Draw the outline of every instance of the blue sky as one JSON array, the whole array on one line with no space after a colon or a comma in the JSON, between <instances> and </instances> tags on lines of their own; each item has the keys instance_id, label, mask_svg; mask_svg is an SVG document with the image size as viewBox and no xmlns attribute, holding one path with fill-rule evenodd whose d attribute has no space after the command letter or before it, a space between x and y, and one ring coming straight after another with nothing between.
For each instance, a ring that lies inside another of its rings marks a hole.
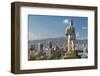
<instances>
[{"instance_id":1,"label":"blue sky","mask_svg":"<svg viewBox=\"0 0 100 76\"><path fill-rule=\"evenodd\" d=\"M87 36L88 28L88 18L86 17L82 17L68 16L48 16L36 15L38 16L34 15L29 15L28 18L28 28L29 36L29 40L37 40L42 39L53 38L62 37L66 37L65 34L65 30L67 26L67 21L68 19L72 19L73 21L73 26L75 27L75 31L77 39L86 39L88 35Z\"/></svg>"}]
</instances>

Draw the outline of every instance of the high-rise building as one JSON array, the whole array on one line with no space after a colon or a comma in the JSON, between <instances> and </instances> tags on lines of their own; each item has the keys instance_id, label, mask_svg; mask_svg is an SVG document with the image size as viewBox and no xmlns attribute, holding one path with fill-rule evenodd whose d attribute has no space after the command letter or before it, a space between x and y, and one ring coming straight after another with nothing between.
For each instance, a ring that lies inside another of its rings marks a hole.
<instances>
[{"instance_id":1,"label":"high-rise building","mask_svg":"<svg viewBox=\"0 0 100 76\"><path fill-rule=\"evenodd\" d=\"M42 43L38 43L38 51L43 51L43 44Z\"/></svg>"},{"instance_id":2,"label":"high-rise building","mask_svg":"<svg viewBox=\"0 0 100 76\"><path fill-rule=\"evenodd\" d=\"M50 48L51 50L52 46L52 42L50 41L48 41L48 48Z\"/></svg>"}]
</instances>

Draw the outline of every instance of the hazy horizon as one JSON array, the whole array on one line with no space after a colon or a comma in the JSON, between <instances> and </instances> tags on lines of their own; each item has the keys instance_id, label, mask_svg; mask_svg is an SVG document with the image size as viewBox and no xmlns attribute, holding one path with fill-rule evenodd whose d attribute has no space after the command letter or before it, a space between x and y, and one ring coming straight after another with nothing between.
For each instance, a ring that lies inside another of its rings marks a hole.
<instances>
[{"instance_id":1,"label":"hazy horizon","mask_svg":"<svg viewBox=\"0 0 100 76\"><path fill-rule=\"evenodd\" d=\"M35 40L43 40L52 39L63 38L68 38L66 37L57 37L53 38L50 38L38 39ZM89 40L86 38L82 38L84 39L75 39L78 40ZM34 40L27 40L30 41L36 41Z\"/></svg>"}]
</instances>

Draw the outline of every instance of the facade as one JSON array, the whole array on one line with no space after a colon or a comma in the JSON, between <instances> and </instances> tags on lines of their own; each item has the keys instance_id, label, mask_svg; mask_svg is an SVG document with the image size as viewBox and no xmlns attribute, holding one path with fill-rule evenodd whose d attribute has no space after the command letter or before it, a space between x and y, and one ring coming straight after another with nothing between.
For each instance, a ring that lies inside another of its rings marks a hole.
<instances>
[{"instance_id":1,"label":"facade","mask_svg":"<svg viewBox=\"0 0 100 76\"><path fill-rule=\"evenodd\" d=\"M38 43L38 51L43 51L43 44L42 43Z\"/></svg>"}]
</instances>

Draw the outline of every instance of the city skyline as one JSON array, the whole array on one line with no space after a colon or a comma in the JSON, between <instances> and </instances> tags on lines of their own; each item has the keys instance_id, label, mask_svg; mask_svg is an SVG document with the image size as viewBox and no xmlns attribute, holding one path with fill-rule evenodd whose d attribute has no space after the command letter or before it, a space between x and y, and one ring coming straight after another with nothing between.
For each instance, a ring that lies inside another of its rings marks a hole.
<instances>
[{"instance_id":1,"label":"city skyline","mask_svg":"<svg viewBox=\"0 0 100 76\"><path fill-rule=\"evenodd\" d=\"M88 18L86 17L78 17L64 16L43 16L29 15L28 18L28 25L29 35L28 39L31 40L38 40L52 38L65 37L65 29L67 26L68 19L72 19L73 21L76 33L76 38L79 39L87 39L88 34L87 36L88 26L87 28L88 24Z\"/></svg>"}]
</instances>

